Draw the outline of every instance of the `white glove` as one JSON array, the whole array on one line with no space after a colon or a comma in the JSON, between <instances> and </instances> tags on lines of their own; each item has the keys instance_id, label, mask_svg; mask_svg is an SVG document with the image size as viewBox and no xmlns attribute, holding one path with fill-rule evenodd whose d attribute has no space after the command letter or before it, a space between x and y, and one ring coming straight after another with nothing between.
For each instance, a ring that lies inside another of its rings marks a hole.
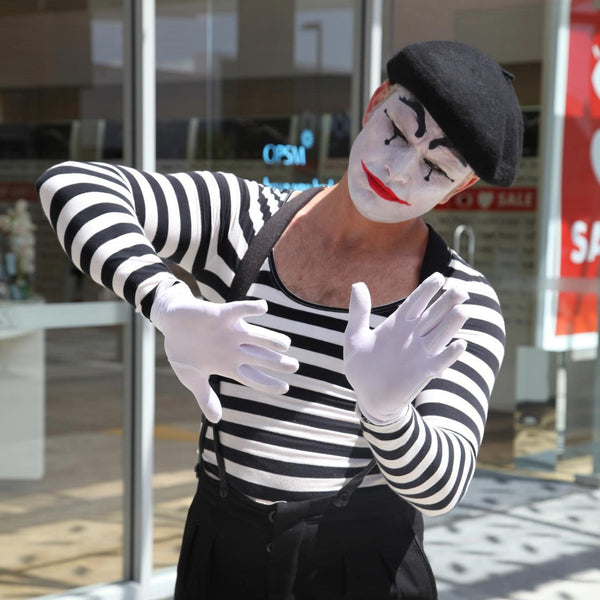
<instances>
[{"instance_id":1,"label":"white glove","mask_svg":"<svg viewBox=\"0 0 600 600\"><path fill-rule=\"evenodd\" d=\"M417 287L396 311L374 329L369 328L371 302L369 290L364 283L353 284L349 310L349 316L344 345L344 371L357 396L358 407L363 416L372 423L381 425L391 423L400 419L405 409L430 380L438 376L459 358L466 348L465 340L457 340L448 345L467 320L467 312L461 304L468 298L468 294L455 288L446 291L428 307L430 302L443 286L444 278L440 273L434 273Z\"/></svg>"},{"instance_id":2,"label":"white glove","mask_svg":"<svg viewBox=\"0 0 600 600\"><path fill-rule=\"evenodd\" d=\"M267 304L265 300L222 303L212 303L195 297L187 285L181 283L174 285L167 281L157 288L150 315L151 321L163 333L166 355L175 373L184 386L192 392L207 419L215 424L222 417L222 409L219 399L209 384L209 376L214 374L231 378L256 390L272 394L284 394L289 388L288 383L260 371L264 369L284 373L295 372L299 366L297 360L282 354L288 350L291 342L287 336L246 322L245 317L261 315L267 313Z\"/></svg>"}]
</instances>

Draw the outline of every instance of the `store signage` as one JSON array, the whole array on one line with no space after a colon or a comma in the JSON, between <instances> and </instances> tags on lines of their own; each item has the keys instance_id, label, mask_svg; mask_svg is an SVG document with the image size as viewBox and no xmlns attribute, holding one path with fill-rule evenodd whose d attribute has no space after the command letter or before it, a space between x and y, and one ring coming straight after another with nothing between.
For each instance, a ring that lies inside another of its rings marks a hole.
<instances>
[{"instance_id":1,"label":"store signage","mask_svg":"<svg viewBox=\"0 0 600 600\"><path fill-rule=\"evenodd\" d=\"M286 166L304 166L306 163L306 150L311 148L314 144L314 133L310 130L306 129L301 132L300 139L301 145L279 144L268 143L264 146L262 154L263 160L267 165L282 164Z\"/></svg>"},{"instance_id":2,"label":"store signage","mask_svg":"<svg viewBox=\"0 0 600 600\"><path fill-rule=\"evenodd\" d=\"M560 233L559 286L553 335L559 338L567 338L569 346L596 345L596 334L598 326L598 304L597 283L600 254L600 14L591 0L573 0L571 4L568 67L562 155L562 176L560 206Z\"/></svg>"},{"instance_id":3,"label":"store signage","mask_svg":"<svg viewBox=\"0 0 600 600\"><path fill-rule=\"evenodd\" d=\"M263 159L265 163L269 165L278 164L283 164L287 166L293 165L302 166L306 164L306 149L302 146L298 146L278 144L266 144L263 149Z\"/></svg>"},{"instance_id":4,"label":"store signage","mask_svg":"<svg viewBox=\"0 0 600 600\"><path fill-rule=\"evenodd\" d=\"M438 206L437 210L458 210L495 211L499 210L504 211L535 211L537 207L537 188L531 187L518 187L506 189L487 187L474 187L458 194L452 198L446 203Z\"/></svg>"},{"instance_id":5,"label":"store signage","mask_svg":"<svg viewBox=\"0 0 600 600\"><path fill-rule=\"evenodd\" d=\"M305 127L299 135L299 145L269 143L264 146L262 153L263 162L268 165L299 166L304 168L307 164L307 151L311 149L315 143L315 133L310 129ZM263 185L280 189L290 189L301 191L312 187L329 186L334 185L334 181L331 177L321 182L316 176L309 181L296 182L292 181L273 181L269 175L264 175L262 181Z\"/></svg>"}]
</instances>

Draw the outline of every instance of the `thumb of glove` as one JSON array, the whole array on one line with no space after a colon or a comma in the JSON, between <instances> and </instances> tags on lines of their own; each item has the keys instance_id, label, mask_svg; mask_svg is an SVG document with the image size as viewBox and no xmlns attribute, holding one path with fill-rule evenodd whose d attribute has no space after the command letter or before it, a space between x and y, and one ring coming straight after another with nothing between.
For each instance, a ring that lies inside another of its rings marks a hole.
<instances>
[{"instance_id":1,"label":"thumb of glove","mask_svg":"<svg viewBox=\"0 0 600 600\"><path fill-rule=\"evenodd\" d=\"M219 398L211 387L207 376L197 369L187 364L174 361L170 361L173 370L182 384L191 391L204 415L211 423L216 423L222 418L222 407Z\"/></svg>"},{"instance_id":2,"label":"thumb of glove","mask_svg":"<svg viewBox=\"0 0 600 600\"><path fill-rule=\"evenodd\" d=\"M361 281L352 285L351 296L350 298L348 324L346 330L346 339L350 339L364 331L369 329L371 306L371 297L367 285Z\"/></svg>"}]
</instances>

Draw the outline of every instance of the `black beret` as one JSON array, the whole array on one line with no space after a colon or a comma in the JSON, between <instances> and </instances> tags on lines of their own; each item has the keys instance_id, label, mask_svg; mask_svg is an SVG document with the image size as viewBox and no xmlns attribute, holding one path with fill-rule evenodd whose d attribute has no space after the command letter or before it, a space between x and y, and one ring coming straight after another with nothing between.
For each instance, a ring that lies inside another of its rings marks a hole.
<instances>
[{"instance_id":1,"label":"black beret","mask_svg":"<svg viewBox=\"0 0 600 600\"><path fill-rule=\"evenodd\" d=\"M386 63L389 82L400 84L412 92L426 108L452 143L467 161L477 176L489 183L501 186L510 186L516 177L522 153L523 133L523 121L520 106L511 82L512 76L501 68L492 58L472 47L455 41L427 41L406 46Z\"/></svg>"}]
</instances>

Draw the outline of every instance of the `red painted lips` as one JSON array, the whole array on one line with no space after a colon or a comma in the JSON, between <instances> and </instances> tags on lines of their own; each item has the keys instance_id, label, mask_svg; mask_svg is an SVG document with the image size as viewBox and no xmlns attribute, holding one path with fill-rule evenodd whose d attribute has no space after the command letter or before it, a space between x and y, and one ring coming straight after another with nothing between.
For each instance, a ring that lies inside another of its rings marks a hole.
<instances>
[{"instance_id":1,"label":"red painted lips","mask_svg":"<svg viewBox=\"0 0 600 600\"><path fill-rule=\"evenodd\" d=\"M410 203L397 197L395 193L389 188L378 178L372 173L368 169L361 159L361 165L366 175L370 187L377 195L386 200L396 202L405 205L410 206Z\"/></svg>"}]
</instances>

